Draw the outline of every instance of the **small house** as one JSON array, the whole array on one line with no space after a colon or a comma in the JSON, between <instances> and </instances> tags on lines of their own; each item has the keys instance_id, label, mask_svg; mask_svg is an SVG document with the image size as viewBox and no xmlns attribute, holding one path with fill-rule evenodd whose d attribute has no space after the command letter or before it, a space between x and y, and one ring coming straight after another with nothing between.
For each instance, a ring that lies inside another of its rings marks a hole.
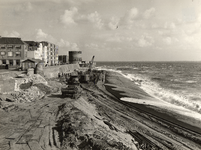
<instances>
[{"instance_id":1,"label":"small house","mask_svg":"<svg viewBox=\"0 0 201 150\"><path fill-rule=\"evenodd\" d=\"M43 63L45 62L39 59L27 59L23 61L22 62L22 70L27 70L29 68L35 68L38 63Z\"/></svg>"}]
</instances>

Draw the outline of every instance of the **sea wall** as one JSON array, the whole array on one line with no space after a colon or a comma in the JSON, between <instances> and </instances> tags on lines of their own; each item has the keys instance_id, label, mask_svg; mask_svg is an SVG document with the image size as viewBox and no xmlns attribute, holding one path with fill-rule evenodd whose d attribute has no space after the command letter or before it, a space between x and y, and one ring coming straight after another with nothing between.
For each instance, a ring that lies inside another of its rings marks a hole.
<instances>
[{"instance_id":1,"label":"sea wall","mask_svg":"<svg viewBox=\"0 0 201 150\"><path fill-rule=\"evenodd\" d=\"M68 64L66 65L54 66L50 66L46 68L44 68L44 74L46 78L58 77L58 73L70 73L77 69L80 69L79 64Z\"/></svg>"},{"instance_id":2,"label":"sea wall","mask_svg":"<svg viewBox=\"0 0 201 150\"><path fill-rule=\"evenodd\" d=\"M32 83L40 82L38 83L43 83L46 82L41 79L39 79L37 75L33 75L29 77L30 76L23 78L14 78L18 75L10 71L8 72L1 72L0 75L0 93L9 93L15 91L19 91L19 87L21 84ZM70 73L77 69L80 69L79 64L67 64L69 65L51 66L44 68L44 74L46 78L49 78L58 77L58 73Z\"/></svg>"}]
</instances>

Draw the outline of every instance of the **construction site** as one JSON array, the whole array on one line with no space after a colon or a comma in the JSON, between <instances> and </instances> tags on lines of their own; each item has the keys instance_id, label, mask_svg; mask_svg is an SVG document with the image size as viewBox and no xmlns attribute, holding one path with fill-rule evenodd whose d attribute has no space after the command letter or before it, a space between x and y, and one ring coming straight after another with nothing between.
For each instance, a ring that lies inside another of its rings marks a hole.
<instances>
[{"instance_id":1,"label":"construction site","mask_svg":"<svg viewBox=\"0 0 201 150\"><path fill-rule=\"evenodd\" d=\"M134 97L138 100L155 100L136 85L131 82L118 73L102 70L96 70L94 67L94 55L89 63L81 67L78 62L80 60L80 53L73 53L73 59L69 59L70 64L58 66L53 66L44 68L39 63L36 68L29 68L25 71L8 71L0 73L0 139L0 150L58 150L99 150L103 149L112 150L162 150L175 149L179 150L200 149L201 136L199 132L185 128L184 124L170 117L176 114L167 114L147 106L137 105L127 102L121 101L120 98L125 96ZM199 129L198 124L195 120L194 129ZM163 118L158 116L159 112Z\"/></svg>"}]
</instances>

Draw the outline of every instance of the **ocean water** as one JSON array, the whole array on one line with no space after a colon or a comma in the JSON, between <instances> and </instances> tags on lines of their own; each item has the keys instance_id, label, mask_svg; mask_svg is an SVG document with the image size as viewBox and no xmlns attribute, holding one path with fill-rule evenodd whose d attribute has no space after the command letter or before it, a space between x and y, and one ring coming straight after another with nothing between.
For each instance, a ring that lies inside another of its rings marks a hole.
<instances>
[{"instance_id":1,"label":"ocean water","mask_svg":"<svg viewBox=\"0 0 201 150\"><path fill-rule=\"evenodd\" d=\"M129 79L140 88L152 96L156 98L175 105L181 106L188 109L201 113L201 62L97 62L96 64L97 68L109 70L121 73L124 76Z\"/></svg>"}]
</instances>

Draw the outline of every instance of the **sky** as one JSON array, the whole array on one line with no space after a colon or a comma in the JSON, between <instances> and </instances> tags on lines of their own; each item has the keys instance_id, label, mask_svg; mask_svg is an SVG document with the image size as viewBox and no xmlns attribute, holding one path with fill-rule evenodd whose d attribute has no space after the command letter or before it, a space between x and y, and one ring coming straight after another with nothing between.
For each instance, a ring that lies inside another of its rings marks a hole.
<instances>
[{"instance_id":1,"label":"sky","mask_svg":"<svg viewBox=\"0 0 201 150\"><path fill-rule=\"evenodd\" d=\"M83 60L89 61L94 54L96 61L201 61L201 0L0 0L0 36L5 37L19 37L23 40L40 41L47 41L59 45L59 54L68 54L68 51L77 50L82 51Z\"/></svg>"}]
</instances>

